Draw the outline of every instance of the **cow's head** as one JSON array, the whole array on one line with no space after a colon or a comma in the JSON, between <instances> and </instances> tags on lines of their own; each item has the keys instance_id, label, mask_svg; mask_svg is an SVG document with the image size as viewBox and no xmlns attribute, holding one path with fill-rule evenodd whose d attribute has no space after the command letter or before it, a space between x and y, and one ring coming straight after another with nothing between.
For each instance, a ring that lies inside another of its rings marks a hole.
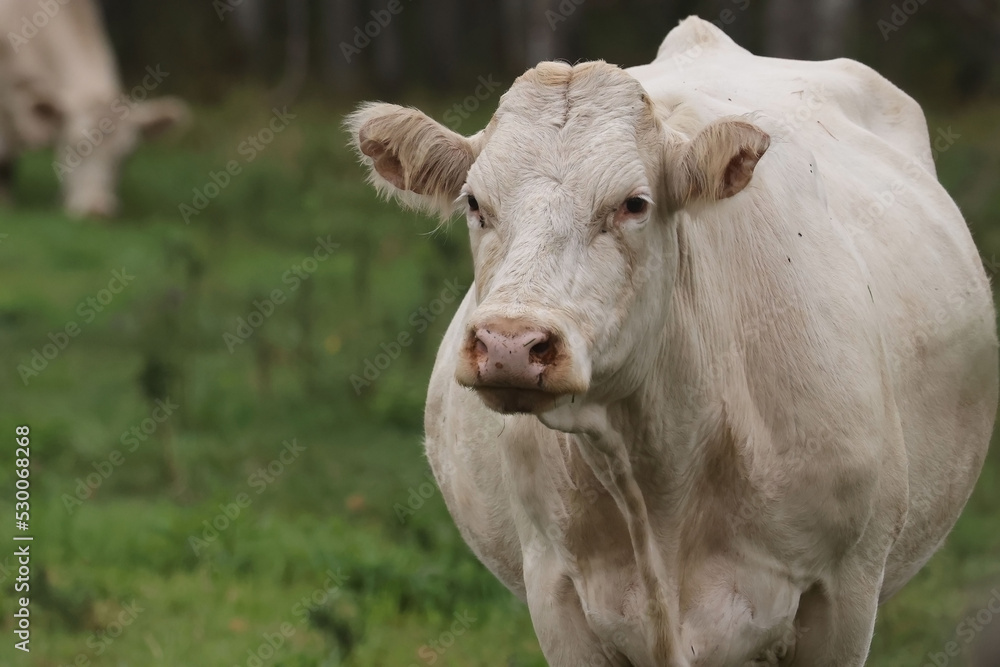
<instances>
[{"instance_id":1,"label":"cow's head","mask_svg":"<svg viewBox=\"0 0 1000 667\"><path fill-rule=\"evenodd\" d=\"M475 267L476 309L466 323L455 376L460 384L475 389L487 406L498 411L543 413L560 401L611 400L633 392L654 363L678 264L678 217L683 211L736 195L750 182L755 165L769 145L768 135L744 119L718 119L687 136L666 126L638 81L617 67L600 62L578 64L544 63L520 77L505 95L487 129L469 138L450 131L416 110L385 104L363 105L347 122L375 185L408 205L449 216L458 206L466 212Z\"/></svg>"},{"instance_id":2,"label":"cow's head","mask_svg":"<svg viewBox=\"0 0 1000 667\"><path fill-rule=\"evenodd\" d=\"M68 213L76 217L111 217L117 212L118 204L117 191L120 168L142 139L155 137L188 117L187 104L171 96L157 99L136 102L120 98L110 105L98 105L91 109L72 110L40 109L39 113L48 113L58 121L59 133L55 167L63 186L64 205Z\"/></svg>"}]
</instances>

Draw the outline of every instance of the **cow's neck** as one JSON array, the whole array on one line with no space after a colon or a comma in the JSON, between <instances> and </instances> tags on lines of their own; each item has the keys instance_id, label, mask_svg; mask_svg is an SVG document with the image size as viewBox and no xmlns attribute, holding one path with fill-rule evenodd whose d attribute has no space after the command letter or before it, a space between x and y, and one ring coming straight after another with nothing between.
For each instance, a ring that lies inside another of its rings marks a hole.
<instances>
[{"instance_id":1,"label":"cow's neck","mask_svg":"<svg viewBox=\"0 0 1000 667\"><path fill-rule=\"evenodd\" d=\"M774 239L776 230L745 219L746 209L715 207L695 217L681 214L675 222L674 251L677 258L666 280L670 296L652 347L656 350L649 373L636 392L621 402L619 422L622 429L632 432L630 446L633 458L658 462L669 477L656 481L675 489L695 468L741 453L732 450L734 439L738 444L750 436L749 418L755 410L748 389L748 374L754 373L748 347L768 335L765 330L774 316L778 290L772 275L776 254L781 254Z\"/></svg>"},{"instance_id":2,"label":"cow's neck","mask_svg":"<svg viewBox=\"0 0 1000 667\"><path fill-rule=\"evenodd\" d=\"M675 621L678 615L677 596L673 595L667 583L669 579L651 524L644 490L640 487L626 434L613 416L616 410L600 405L588 405L572 411L572 420L580 454L598 480L614 500L626 523L634 556L639 584L642 588L646 602L644 612L649 617L647 642L655 664L679 664L677 629Z\"/></svg>"},{"instance_id":3,"label":"cow's neck","mask_svg":"<svg viewBox=\"0 0 1000 667\"><path fill-rule=\"evenodd\" d=\"M676 550L683 550L682 505L695 495L690 487L703 484L709 475L739 478L746 431L734 416L745 407L745 393L740 390L739 374L744 371L738 318L734 317L733 276L727 275L725 254L731 252L715 233L692 232L691 226L705 221L678 220L675 241L676 262L668 263L669 274L662 277L671 297L666 301L665 325L653 328L649 343L656 352L648 362L650 371L635 392L617 401L601 403L572 402L541 417L546 426L575 434L582 457L615 501L627 525L640 581L646 593L649 614L663 619L650 627L675 628L678 598L667 573L675 570ZM655 654L666 656L676 649L676 639L665 630L649 639ZM672 533L671 546L657 542Z\"/></svg>"},{"instance_id":4,"label":"cow's neck","mask_svg":"<svg viewBox=\"0 0 1000 667\"><path fill-rule=\"evenodd\" d=\"M732 443L747 436L746 428L733 418L747 411L745 348L746 323L740 315L742 297L756 289L743 284L755 278L740 265L755 246L767 246L767 230L756 230L757 238L748 238L732 230L742 221L703 215L696 219L685 214L672 221L672 236L661 250L672 259L661 264L662 272L635 306L638 312L655 313L642 349L650 352L638 355L630 361L633 367L650 369L638 386L617 400L563 400L561 406L539 417L546 426L601 443L615 443L615 456L624 458L639 471L636 482L644 495L674 494L698 467L736 455ZM611 444L604 444L604 455L611 456Z\"/></svg>"},{"instance_id":5,"label":"cow's neck","mask_svg":"<svg viewBox=\"0 0 1000 667\"><path fill-rule=\"evenodd\" d=\"M706 451L730 441L727 431L746 436L746 428L732 420L747 409L745 348L748 322L740 313L747 292L758 291L744 284L756 279L739 268L739 254L747 255L753 244L766 244L766 239L742 239L720 226L735 222L682 217L674 223L673 236L663 251L677 260L664 262L658 282L634 308L642 313L657 313L641 348L652 352L638 353L630 362L633 367L649 369L639 385L618 400L574 401L541 417L546 426L570 433L619 438L630 460L646 472L655 467L661 474L655 482L659 488L643 490L655 492L676 486L670 476L683 475L706 459L717 460L719 453Z\"/></svg>"}]
</instances>

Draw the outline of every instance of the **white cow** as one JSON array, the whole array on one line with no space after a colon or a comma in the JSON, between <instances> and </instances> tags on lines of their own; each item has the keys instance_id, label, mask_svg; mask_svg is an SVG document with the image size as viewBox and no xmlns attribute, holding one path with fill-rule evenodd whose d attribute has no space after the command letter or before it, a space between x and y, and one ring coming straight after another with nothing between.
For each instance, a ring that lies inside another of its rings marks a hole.
<instances>
[{"instance_id":1,"label":"white cow","mask_svg":"<svg viewBox=\"0 0 1000 667\"><path fill-rule=\"evenodd\" d=\"M116 213L118 171L124 159L134 150L141 136L154 136L187 116L186 105L172 97L144 101L123 91L112 52L94 0L4 0L0 5L0 195L6 196L14 162L20 152L54 145L54 171L62 182L65 208L71 215L107 217ZM166 74L152 67L141 88L143 98Z\"/></svg>"},{"instance_id":2,"label":"white cow","mask_svg":"<svg viewBox=\"0 0 1000 667\"><path fill-rule=\"evenodd\" d=\"M362 106L347 122L376 186L408 204L448 216L456 203L467 216L476 278L444 338L430 383L426 412L427 454L451 513L474 552L529 608L543 652L551 665L854 667L865 663L878 605L899 590L941 545L970 494L985 457L998 399L997 342L990 286L962 215L935 177L924 116L916 102L868 68L850 60L802 62L755 57L709 23L691 17L669 34L652 64L624 70L602 63L542 63L515 81L484 131L463 138L415 110L381 103Z\"/></svg>"}]
</instances>

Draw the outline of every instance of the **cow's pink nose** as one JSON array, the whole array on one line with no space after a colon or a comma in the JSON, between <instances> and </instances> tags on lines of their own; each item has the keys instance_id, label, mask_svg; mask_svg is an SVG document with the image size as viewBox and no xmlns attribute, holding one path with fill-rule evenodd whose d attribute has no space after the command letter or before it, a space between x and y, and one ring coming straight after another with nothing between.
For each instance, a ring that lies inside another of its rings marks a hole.
<instances>
[{"instance_id":1,"label":"cow's pink nose","mask_svg":"<svg viewBox=\"0 0 1000 667\"><path fill-rule=\"evenodd\" d=\"M478 372L478 382L484 386L530 388L538 388L541 383L542 374L557 356L557 345L550 334L545 331L487 324L476 328L473 333L472 350Z\"/></svg>"}]
</instances>

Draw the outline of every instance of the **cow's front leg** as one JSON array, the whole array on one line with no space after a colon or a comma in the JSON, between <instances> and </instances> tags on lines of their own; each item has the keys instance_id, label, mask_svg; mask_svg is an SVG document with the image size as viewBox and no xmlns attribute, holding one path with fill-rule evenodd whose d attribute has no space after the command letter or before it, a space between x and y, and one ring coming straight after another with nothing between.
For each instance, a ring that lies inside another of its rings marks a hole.
<instances>
[{"instance_id":1,"label":"cow's front leg","mask_svg":"<svg viewBox=\"0 0 1000 667\"><path fill-rule=\"evenodd\" d=\"M883 573L873 574L870 568L857 567L841 569L840 575L825 585L816 585L802 596L796 621L796 642L793 655L787 663L790 667L863 667L867 658L873 634Z\"/></svg>"},{"instance_id":2,"label":"cow's front leg","mask_svg":"<svg viewBox=\"0 0 1000 667\"><path fill-rule=\"evenodd\" d=\"M571 578L558 565L555 558L530 558L530 552L533 547L529 546L526 554L524 574L528 605L535 631L546 660L553 667L632 667L632 663L616 647L614 642L602 641L593 631L587 621L581 602Z\"/></svg>"}]
</instances>

